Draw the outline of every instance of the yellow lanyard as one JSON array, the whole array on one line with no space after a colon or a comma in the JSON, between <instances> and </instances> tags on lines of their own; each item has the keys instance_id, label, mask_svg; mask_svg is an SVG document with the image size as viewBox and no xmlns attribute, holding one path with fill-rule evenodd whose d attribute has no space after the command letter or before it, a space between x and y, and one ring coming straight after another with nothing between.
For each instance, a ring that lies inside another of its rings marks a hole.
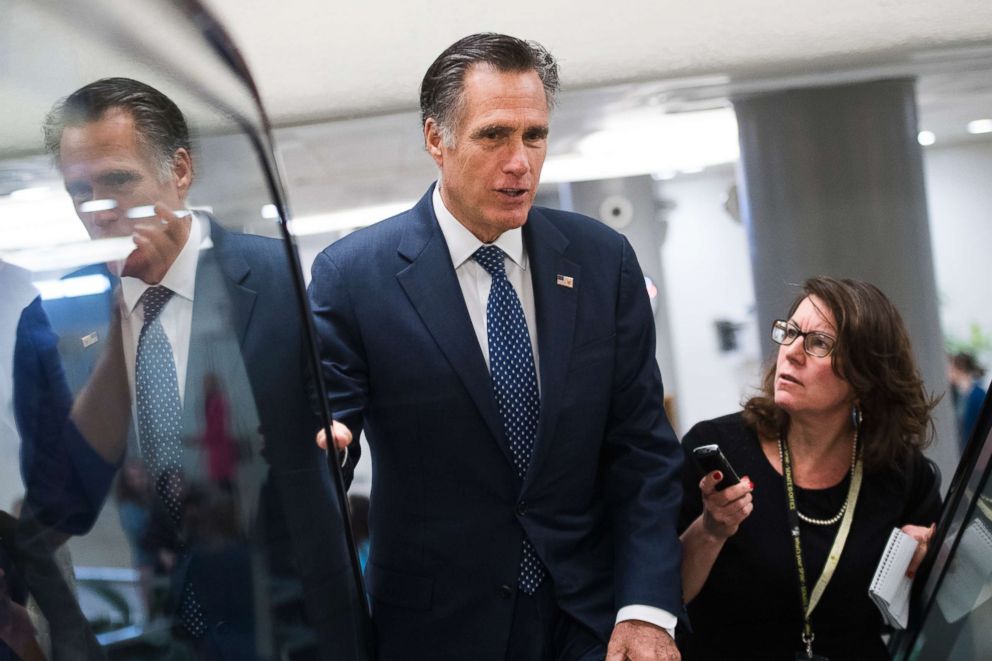
<instances>
[{"instance_id":1,"label":"yellow lanyard","mask_svg":"<svg viewBox=\"0 0 992 661\"><path fill-rule=\"evenodd\" d=\"M790 455L786 446L780 439L779 446L785 484L791 532L795 554L798 580L804 623L802 639L806 649L807 657L812 658L812 645L814 637L810 620L811 615L823 594L837 566L852 524L854 512L863 477L863 463L859 454L857 456L847 496L845 513L828 555L827 561L810 597L808 593L800 537L800 522L796 502Z\"/></svg>"}]
</instances>

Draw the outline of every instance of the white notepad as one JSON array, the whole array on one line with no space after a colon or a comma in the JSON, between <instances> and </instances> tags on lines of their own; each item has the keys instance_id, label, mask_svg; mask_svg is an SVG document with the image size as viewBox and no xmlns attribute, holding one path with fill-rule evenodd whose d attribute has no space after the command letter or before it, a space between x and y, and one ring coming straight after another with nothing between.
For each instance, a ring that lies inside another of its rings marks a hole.
<instances>
[{"instance_id":1,"label":"white notepad","mask_svg":"<svg viewBox=\"0 0 992 661\"><path fill-rule=\"evenodd\" d=\"M893 529L869 588L869 595L879 609L888 624L899 629L905 629L908 623L909 609L909 602L912 580L905 575L918 544L914 538L898 529Z\"/></svg>"}]
</instances>

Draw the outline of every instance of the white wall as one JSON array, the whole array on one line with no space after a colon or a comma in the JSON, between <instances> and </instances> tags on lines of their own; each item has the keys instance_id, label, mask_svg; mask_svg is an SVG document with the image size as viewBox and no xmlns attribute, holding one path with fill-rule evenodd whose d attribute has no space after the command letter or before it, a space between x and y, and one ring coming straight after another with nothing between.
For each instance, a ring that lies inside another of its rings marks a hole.
<instances>
[{"instance_id":1,"label":"white wall","mask_svg":"<svg viewBox=\"0 0 992 661\"><path fill-rule=\"evenodd\" d=\"M658 183L661 196L675 205L668 215L668 232L661 252L668 292L669 315L676 373L664 376L677 403L677 433L682 435L696 422L739 410L744 393L759 382L760 356L754 311L754 297L745 229L723 209L728 190L735 182L735 170L729 166ZM737 351L719 352L715 323L719 319L742 324Z\"/></svg>"},{"instance_id":2,"label":"white wall","mask_svg":"<svg viewBox=\"0 0 992 661\"><path fill-rule=\"evenodd\" d=\"M946 147L934 146L926 148L924 162L934 257L942 325L945 336L964 340L969 336L971 324L977 324L985 334L992 334L992 187L992 139L985 141ZM992 354L986 352L981 358L986 367L992 367Z\"/></svg>"}]
</instances>

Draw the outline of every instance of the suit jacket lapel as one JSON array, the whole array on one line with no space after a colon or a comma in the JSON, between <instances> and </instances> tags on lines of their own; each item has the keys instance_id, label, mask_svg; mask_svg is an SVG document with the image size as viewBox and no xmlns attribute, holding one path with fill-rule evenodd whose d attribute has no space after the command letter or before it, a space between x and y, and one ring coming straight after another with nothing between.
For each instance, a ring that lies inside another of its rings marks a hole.
<instances>
[{"instance_id":1,"label":"suit jacket lapel","mask_svg":"<svg viewBox=\"0 0 992 661\"><path fill-rule=\"evenodd\" d=\"M561 404L560 395L564 387L574 336L578 291L581 285L580 266L565 258L564 253L569 241L539 210L533 209L524 228L524 235L535 296L541 385L541 417L525 485L533 479L547 453L554 431ZM571 287L558 284L559 276L571 277Z\"/></svg>"},{"instance_id":2,"label":"suit jacket lapel","mask_svg":"<svg viewBox=\"0 0 992 661\"><path fill-rule=\"evenodd\" d=\"M433 186L410 212L410 222L398 249L401 256L410 261L410 265L397 274L397 279L423 322L475 403L483 419L511 465L513 461L493 393L491 380L452 265L450 254L433 212L431 198L433 191Z\"/></svg>"},{"instance_id":3,"label":"suit jacket lapel","mask_svg":"<svg viewBox=\"0 0 992 661\"><path fill-rule=\"evenodd\" d=\"M210 223L210 235L214 247L211 252L225 278L232 311L231 321L240 344L244 345L247 331L254 309L257 293L250 285L251 269L240 250L235 250L230 244L231 235L211 218Z\"/></svg>"},{"instance_id":4,"label":"suit jacket lapel","mask_svg":"<svg viewBox=\"0 0 992 661\"><path fill-rule=\"evenodd\" d=\"M213 248L200 251L197 269L183 403L183 428L185 436L197 436L202 428L203 408L203 383L205 375L211 372L220 377L230 397L236 393L231 372L239 367L243 361L239 347L243 349L257 294L249 285L251 270L241 253L231 245L231 235L211 219L210 234ZM193 475L202 470L202 453L188 449L183 453L185 466ZM237 347L232 346L236 337Z\"/></svg>"}]
</instances>

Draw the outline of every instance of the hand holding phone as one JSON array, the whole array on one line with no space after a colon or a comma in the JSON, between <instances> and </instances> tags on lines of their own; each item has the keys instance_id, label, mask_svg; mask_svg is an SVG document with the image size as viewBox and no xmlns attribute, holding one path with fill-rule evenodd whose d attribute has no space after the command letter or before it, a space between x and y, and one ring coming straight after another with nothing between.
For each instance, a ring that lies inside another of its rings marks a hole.
<instances>
[{"instance_id":1,"label":"hand holding phone","mask_svg":"<svg viewBox=\"0 0 992 661\"><path fill-rule=\"evenodd\" d=\"M715 491L721 491L740 482L741 480L716 443L695 448L692 452L694 458L698 466L705 476L715 471L720 471L724 477L715 487Z\"/></svg>"}]
</instances>

